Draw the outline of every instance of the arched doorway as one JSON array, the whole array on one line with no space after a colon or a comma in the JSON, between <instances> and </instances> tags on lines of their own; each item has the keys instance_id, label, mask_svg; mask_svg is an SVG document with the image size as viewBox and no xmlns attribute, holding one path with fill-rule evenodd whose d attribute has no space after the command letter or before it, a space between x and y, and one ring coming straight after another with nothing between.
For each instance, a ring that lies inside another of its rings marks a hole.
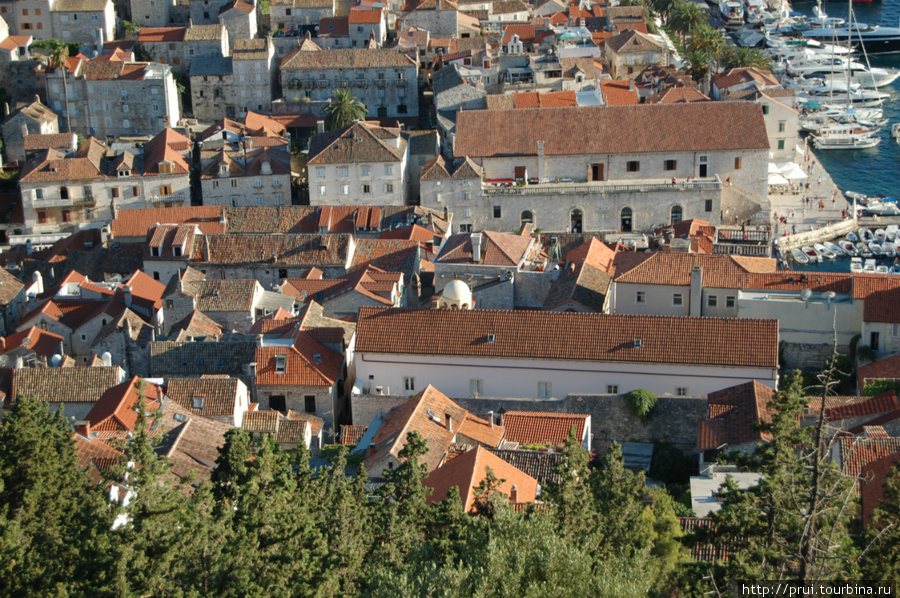
<instances>
[{"instance_id":1,"label":"arched doorway","mask_svg":"<svg viewBox=\"0 0 900 598\"><path fill-rule=\"evenodd\" d=\"M520 221L522 230L528 224L533 224L534 220L533 213L531 210L524 210L521 214Z\"/></svg>"},{"instance_id":2,"label":"arched doorway","mask_svg":"<svg viewBox=\"0 0 900 598\"><path fill-rule=\"evenodd\" d=\"M671 210L671 224L674 225L680 223L683 219L683 208L679 205L674 205Z\"/></svg>"},{"instance_id":3,"label":"arched doorway","mask_svg":"<svg viewBox=\"0 0 900 598\"><path fill-rule=\"evenodd\" d=\"M581 209L576 208L571 211L570 220L570 231L573 233L577 233L579 234L583 232L583 213Z\"/></svg>"},{"instance_id":4,"label":"arched doorway","mask_svg":"<svg viewBox=\"0 0 900 598\"><path fill-rule=\"evenodd\" d=\"M632 232L633 228L633 213L631 207L626 207L621 210L620 219L620 228L621 232L627 233Z\"/></svg>"}]
</instances>

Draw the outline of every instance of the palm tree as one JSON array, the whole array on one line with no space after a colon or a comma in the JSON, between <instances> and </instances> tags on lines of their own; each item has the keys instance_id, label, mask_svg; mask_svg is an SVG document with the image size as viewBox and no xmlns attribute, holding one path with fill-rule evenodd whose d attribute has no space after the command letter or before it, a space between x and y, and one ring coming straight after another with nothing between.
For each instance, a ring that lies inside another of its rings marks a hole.
<instances>
[{"instance_id":1,"label":"palm tree","mask_svg":"<svg viewBox=\"0 0 900 598\"><path fill-rule=\"evenodd\" d=\"M708 14L697 5L691 2L677 1L669 12L669 16L668 23L672 30L680 35L683 44L686 37L699 29L701 25L708 23Z\"/></svg>"},{"instance_id":2,"label":"palm tree","mask_svg":"<svg viewBox=\"0 0 900 598\"><path fill-rule=\"evenodd\" d=\"M69 100L67 86L67 61L69 57L68 47L64 44L55 40L50 40L57 42L51 46L51 53L49 59L50 64L53 68L61 70L64 91L65 103L65 121L66 133L70 132L69 112Z\"/></svg>"},{"instance_id":3,"label":"palm tree","mask_svg":"<svg viewBox=\"0 0 900 598\"><path fill-rule=\"evenodd\" d=\"M764 54L761 50L754 48L740 47L738 48L730 48L724 53L722 61L724 68L728 69L732 68L751 67L759 69L772 71L772 64L770 58Z\"/></svg>"},{"instance_id":4,"label":"palm tree","mask_svg":"<svg viewBox=\"0 0 900 598\"><path fill-rule=\"evenodd\" d=\"M693 54L695 58L704 57L708 66L712 66L714 72L718 72L722 54L726 46L725 36L719 31L707 24L703 24L693 32L688 48L686 49L688 54Z\"/></svg>"},{"instance_id":5,"label":"palm tree","mask_svg":"<svg viewBox=\"0 0 900 598\"><path fill-rule=\"evenodd\" d=\"M668 20L668 16L671 10L678 0L649 0L650 5L654 12L661 16L665 22Z\"/></svg>"},{"instance_id":6,"label":"palm tree","mask_svg":"<svg viewBox=\"0 0 900 598\"><path fill-rule=\"evenodd\" d=\"M709 57L700 49L690 45L685 51L683 58L689 63L689 71L693 79L699 82L705 77L709 70L710 66Z\"/></svg>"},{"instance_id":7,"label":"palm tree","mask_svg":"<svg viewBox=\"0 0 900 598\"><path fill-rule=\"evenodd\" d=\"M324 109L326 116L325 123L325 127L327 131L336 129L347 126L362 118L367 114L368 110L362 102L353 96L349 90L345 89L339 89L334 91L333 96L328 102Z\"/></svg>"}]
</instances>

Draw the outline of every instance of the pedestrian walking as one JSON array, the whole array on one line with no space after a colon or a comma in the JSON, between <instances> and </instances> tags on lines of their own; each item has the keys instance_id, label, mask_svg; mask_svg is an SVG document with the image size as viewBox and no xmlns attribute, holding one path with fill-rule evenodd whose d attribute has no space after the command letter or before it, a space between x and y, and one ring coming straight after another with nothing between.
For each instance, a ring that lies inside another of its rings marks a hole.
<instances>
[{"instance_id":1,"label":"pedestrian walking","mask_svg":"<svg viewBox=\"0 0 900 598\"><path fill-rule=\"evenodd\" d=\"M796 224L792 225L792 233L795 234L796 234Z\"/></svg>"}]
</instances>

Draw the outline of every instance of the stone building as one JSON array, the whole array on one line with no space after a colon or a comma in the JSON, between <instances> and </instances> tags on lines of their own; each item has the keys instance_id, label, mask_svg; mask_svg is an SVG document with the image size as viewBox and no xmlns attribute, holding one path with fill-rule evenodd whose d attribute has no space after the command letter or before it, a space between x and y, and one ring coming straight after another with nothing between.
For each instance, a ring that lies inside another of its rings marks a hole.
<instances>
[{"instance_id":1,"label":"stone building","mask_svg":"<svg viewBox=\"0 0 900 598\"><path fill-rule=\"evenodd\" d=\"M190 22L194 24L201 24L205 25L212 24L220 24L219 14L222 9L229 5L230 0L189 0L190 12Z\"/></svg>"},{"instance_id":2,"label":"stone building","mask_svg":"<svg viewBox=\"0 0 900 598\"><path fill-rule=\"evenodd\" d=\"M273 28L286 33L293 31L297 34L300 27L306 25L318 25L321 19L335 16L335 0L273 0L270 4L270 20Z\"/></svg>"},{"instance_id":3,"label":"stone building","mask_svg":"<svg viewBox=\"0 0 900 598\"><path fill-rule=\"evenodd\" d=\"M59 133L59 118L50 108L42 104L39 98L35 98L33 102L19 109L11 114L7 114L0 127L2 134L4 146L4 153L7 161L18 161L25 160L24 137L31 135L47 135Z\"/></svg>"},{"instance_id":4,"label":"stone building","mask_svg":"<svg viewBox=\"0 0 900 598\"><path fill-rule=\"evenodd\" d=\"M210 122L223 118L236 118L239 110L233 75L233 57L225 58L211 58L201 61L196 61L192 63L190 74L192 115L201 122Z\"/></svg>"},{"instance_id":5,"label":"stone building","mask_svg":"<svg viewBox=\"0 0 900 598\"><path fill-rule=\"evenodd\" d=\"M19 94L27 93L28 89L34 86L33 64L31 56L30 47L34 39L32 35L9 35L9 28L6 22L0 17L0 87L5 87L9 92L17 89L18 93L11 93L13 99L17 100L23 96Z\"/></svg>"},{"instance_id":6,"label":"stone building","mask_svg":"<svg viewBox=\"0 0 900 598\"><path fill-rule=\"evenodd\" d=\"M411 27L427 30L433 37L446 38L454 38L459 37L459 13L457 5L450 0L425 0L400 16L398 20L401 29L405 30Z\"/></svg>"},{"instance_id":7,"label":"stone building","mask_svg":"<svg viewBox=\"0 0 900 598\"><path fill-rule=\"evenodd\" d=\"M177 207L190 203L190 140L168 128L145 145L141 154L132 153L127 150L115 153L91 136L74 155L68 156L57 150L49 149L28 160L23 167L20 185L26 230L35 233L58 233L66 229L98 227L119 208Z\"/></svg>"},{"instance_id":8,"label":"stone building","mask_svg":"<svg viewBox=\"0 0 900 598\"><path fill-rule=\"evenodd\" d=\"M98 29L102 35L102 39L107 41L116 39L116 18L113 0L54 0L50 5L51 25L54 37L65 43L78 42L92 42L97 39Z\"/></svg>"},{"instance_id":9,"label":"stone building","mask_svg":"<svg viewBox=\"0 0 900 598\"><path fill-rule=\"evenodd\" d=\"M190 73L193 60L203 58L202 64L211 59L229 56L229 38L227 29L220 25L196 25L189 27L143 27L138 34L138 43L150 54L154 61L170 65L175 72Z\"/></svg>"},{"instance_id":10,"label":"stone building","mask_svg":"<svg viewBox=\"0 0 900 598\"><path fill-rule=\"evenodd\" d=\"M240 108L237 112L237 116L243 116L250 110L269 112L273 98L277 81L277 63L274 58L275 52L271 38L267 37L260 39L236 39L233 44L232 64L234 96L234 105Z\"/></svg>"},{"instance_id":11,"label":"stone building","mask_svg":"<svg viewBox=\"0 0 900 598\"><path fill-rule=\"evenodd\" d=\"M243 205L270 206L291 205L291 183L290 154L282 149L260 147L249 149L229 149L223 148L214 152L201 152L201 187L204 205L223 205L236 206Z\"/></svg>"},{"instance_id":12,"label":"stone building","mask_svg":"<svg viewBox=\"0 0 900 598\"><path fill-rule=\"evenodd\" d=\"M310 185L310 200L313 205L355 205L373 203L380 205L405 205L407 196L407 172L409 160L409 145L399 129L381 127L373 123L361 121L344 128L315 136L311 140L307 161Z\"/></svg>"},{"instance_id":13,"label":"stone building","mask_svg":"<svg viewBox=\"0 0 900 598\"><path fill-rule=\"evenodd\" d=\"M384 44L387 36L387 31L383 9L362 9L354 7L350 11L348 19L348 30L350 41L350 46L354 48L364 48L372 42L379 48Z\"/></svg>"},{"instance_id":14,"label":"stone building","mask_svg":"<svg viewBox=\"0 0 900 598\"><path fill-rule=\"evenodd\" d=\"M393 50L364 50L360 49L304 51L298 47L281 62L281 79L284 101L289 102L299 102L304 98L313 101L326 102L337 88L350 88L355 96L367 106L369 117L418 117L418 64L407 55Z\"/></svg>"},{"instance_id":15,"label":"stone building","mask_svg":"<svg viewBox=\"0 0 900 598\"><path fill-rule=\"evenodd\" d=\"M606 40L604 46L605 57L609 65L609 72L614 79L634 78L649 66L660 66L665 67L669 65L669 53L664 45L645 34L632 30L628 30Z\"/></svg>"},{"instance_id":16,"label":"stone building","mask_svg":"<svg viewBox=\"0 0 900 598\"><path fill-rule=\"evenodd\" d=\"M131 17L132 21L140 23L143 27L164 27L185 24L189 21L189 14L190 8L186 3L182 3L177 0L129 0Z\"/></svg>"},{"instance_id":17,"label":"stone building","mask_svg":"<svg viewBox=\"0 0 900 598\"><path fill-rule=\"evenodd\" d=\"M56 69L47 73L47 96L50 107L64 118L67 104L69 112L68 116L71 130L100 137L119 137L139 134L154 135L167 127L176 127L181 117L175 81L170 66L156 63L136 62L115 62L78 59L74 67L67 70ZM67 80L65 88L62 79L65 73Z\"/></svg>"},{"instance_id":18,"label":"stone building","mask_svg":"<svg viewBox=\"0 0 900 598\"><path fill-rule=\"evenodd\" d=\"M675 223L695 217L717 224L739 213L753 213L767 203L767 170L769 142L762 113L755 105L738 102L702 102L698 103L520 110L464 111L459 114L453 154L460 158L467 157L482 168L482 184L473 186L470 175L448 180L444 172L423 170L423 179L433 177L436 182L422 185L422 206L453 211L460 229L513 231L529 224L551 231L639 231L658 223ZM466 201L463 186L471 187ZM447 203L462 196L460 203Z\"/></svg>"},{"instance_id":19,"label":"stone building","mask_svg":"<svg viewBox=\"0 0 900 598\"><path fill-rule=\"evenodd\" d=\"M233 0L219 10L219 23L228 30L229 38L233 44L238 40L244 40L256 38L257 28L257 8L254 3L243 0Z\"/></svg>"}]
</instances>

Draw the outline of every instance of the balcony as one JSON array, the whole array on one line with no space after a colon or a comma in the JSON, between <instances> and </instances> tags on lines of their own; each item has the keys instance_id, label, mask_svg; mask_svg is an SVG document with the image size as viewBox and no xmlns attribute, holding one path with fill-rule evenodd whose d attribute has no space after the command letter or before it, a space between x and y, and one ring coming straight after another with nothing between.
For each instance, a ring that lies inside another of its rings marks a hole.
<instances>
[{"instance_id":1,"label":"balcony","mask_svg":"<svg viewBox=\"0 0 900 598\"><path fill-rule=\"evenodd\" d=\"M720 190L723 184L715 177L705 179L692 179L690 183L682 179L673 185L670 179L649 179L626 181L594 181L574 182L570 180L562 179L558 182L550 182L546 180L540 183L535 182L518 187L512 179L500 180L488 180L482 187L482 192L485 197L508 195L543 195L566 194L599 195L622 193L640 193L666 191L689 191Z\"/></svg>"},{"instance_id":2,"label":"balcony","mask_svg":"<svg viewBox=\"0 0 900 598\"><path fill-rule=\"evenodd\" d=\"M368 86L368 80L364 79L357 79L353 82L355 87L363 88L367 88Z\"/></svg>"},{"instance_id":3,"label":"balcony","mask_svg":"<svg viewBox=\"0 0 900 598\"><path fill-rule=\"evenodd\" d=\"M395 80L395 85L398 87L403 87L407 85L408 83L408 79L404 77L403 78L399 78Z\"/></svg>"},{"instance_id":4,"label":"balcony","mask_svg":"<svg viewBox=\"0 0 900 598\"><path fill-rule=\"evenodd\" d=\"M60 207L69 207L73 206L73 200L69 199L53 198L46 198L44 199L37 199L33 200L33 208L38 209Z\"/></svg>"},{"instance_id":5,"label":"balcony","mask_svg":"<svg viewBox=\"0 0 900 598\"><path fill-rule=\"evenodd\" d=\"M387 80L385 79L375 79L375 83L376 87L385 87L387 84Z\"/></svg>"},{"instance_id":6,"label":"balcony","mask_svg":"<svg viewBox=\"0 0 900 598\"><path fill-rule=\"evenodd\" d=\"M150 200L152 203L175 202L183 202L185 199L185 195L183 192L179 192L168 195L158 195L150 194Z\"/></svg>"},{"instance_id":7,"label":"balcony","mask_svg":"<svg viewBox=\"0 0 900 598\"><path fill-rule=\"evenodd\" d=\"M316 81L317 86L320 88L326 88L330 85L329 84L328 80L321 79L321 80Z\"/></svg>"},{"instance_id":8,"label":"balcony","mask_svg":"<svg viewBox=\"0 0 900 598\"><path fill-rule=\"evenodd\" d=\"M338 87L345 88L349 87L349 80L347 79L336 79L334 84Z\"/></svg>"}]
</instances>

